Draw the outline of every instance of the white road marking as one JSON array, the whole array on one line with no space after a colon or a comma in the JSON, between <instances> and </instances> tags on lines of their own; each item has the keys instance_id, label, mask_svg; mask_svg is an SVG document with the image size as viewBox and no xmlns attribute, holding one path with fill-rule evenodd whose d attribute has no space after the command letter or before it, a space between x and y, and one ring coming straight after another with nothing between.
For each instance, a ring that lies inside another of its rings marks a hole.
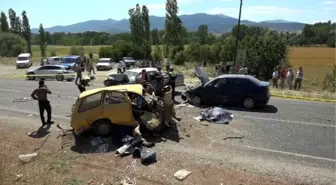
<instances>
[{"instance_id":1,"label":"white road marking","mask_svg":"<svg viewBox=\"0 0 336 185\"><path fill-rule=\"evenodd\" d=\"M26 114L30 114L39 115L39 112L35 112L31 111L23 110L14 109L0 106L0 109L6 111L16 112ZM67 116L64 116L52 114L52 118L64 119L69 120L70 120L70 118L67 114Z\"/></svg>"},{"instance_id":2,"label":"white road marking","mask_svg":"<svg viewBox=\"0 0 336 185\"><path fill-rule=\"evenodd\" d=\"M327 127L336 128L336 125L332 125L316 123L312 123L300 121L285 120L281 119L266 118L262 117L246 116L239 115L235 115L235 117L239 117L252 119L256 119L270 121L275 121L289 123L295 123L308 125L317 126Z\"/></svg>"},{"instance_id":3,"label":"white road marking","mask_svg":"<svg viewBox=\"0 0 336 185\"><path fill-rule=\"evenodd\" d=\"M18 93L29 94L30 96L30 93L28 93L25 91L16 90L10 89L1 89L0 87L0 91L11 92ZM76 99L77 99L77 97L71 96L65 96L54 94L50 94L49 96L59 97L63 98ZM61 93L59 91L55 91L57 92ZM54 90L53 92L55 92Z\"/></svg>"},{"instance_id":4,"label":"white road marking","mask_svg":"<svg viewBox=\"0 0 336 185\"><path fill-rule=\"evenodd\" d=\"M336 159L326 158L322 157L314 156L303 154L289 152L276 150L262 148L250 146L242 145L237 145L231 144L229 145L236 146L246 148L252 149L253 150L257 150L267 152L282 154L287 155L296 156L294 157L308 158L318 160L322 160L336 163Z\"/></svg>"}]
</instances>

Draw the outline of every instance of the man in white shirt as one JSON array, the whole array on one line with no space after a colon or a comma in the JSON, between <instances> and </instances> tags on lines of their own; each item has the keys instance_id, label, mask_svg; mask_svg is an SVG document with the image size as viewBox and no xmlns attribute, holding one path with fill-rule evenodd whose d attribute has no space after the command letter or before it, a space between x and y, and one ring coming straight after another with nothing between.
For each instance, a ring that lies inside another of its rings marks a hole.
<instances>
[{"instance_id":1,"label":"man in white shirt","mask_svg":"<svg viewBox=\"0 0 336 185\"><path fill-rule=\"evenodd\" d=\"M279 73L277 69L275 68L274 67L274 71L272 75L273 87L278 88L278 83Z\"/></svg>"},{"instance_id":2,"label":"man in white shirt","mask_svg":"<svg viewBox=\"0 0 336 185\"><path fill-rule=\"evenodd\" d=\"M292 69L289 69L286 76L287 81L289 89L291 90L293 85L294 75L292 71Z\"/></svg>"},{"instance_id":3,"label":"man in white shirt","mask_svg":"<svg viewBox=\"0 0 336 185\"><path fill-rule=\"evenodd\" d=\"M300 90L303 77L303 71L302 67L299 67L299 71L298 69L297 74L295 81L294 89L296 90Z\"/></svg>"}]
</instances>

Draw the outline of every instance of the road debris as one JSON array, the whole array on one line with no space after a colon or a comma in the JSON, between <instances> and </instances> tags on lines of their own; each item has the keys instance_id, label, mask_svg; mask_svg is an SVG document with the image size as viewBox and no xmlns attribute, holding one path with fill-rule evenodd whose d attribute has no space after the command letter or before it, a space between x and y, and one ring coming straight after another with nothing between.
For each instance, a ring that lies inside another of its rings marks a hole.
<instances>
[{"instance_id":1,"label":"road debris","mask_svg":"<svg viewBox=\"0 0 336 185\"><path fill-rule=\"evenodd\" d=\"M183 169L178 171L174 174L174 176L175 178L181 181L187 178L191 173L191 172L185 169Z\"/></svg>"},{"instance_id":2,"label":"road debris","mask_svg":"<svg viewBox=\"0 0 336 185\"><path fill-rule=\"evenodd\" d=\"M133 183L128 177L127 179L123 179L120 183L119 185L135 185L135 183Z\"/></svg>"},{"instance_id":3,"label":"road debris","mask_svg":"<svg viewBox=\"0 0 336 185\"><path fill-rule=\"evenodd\" d=\"M27 162L26 163L30 161L35 158L38 154L39 153L30 153L32 154L19 155L19 160L23 162Z\"/></svg>"},{"instance_id":4,"label":"road debris","mask_svg":"<svg viewBox=\"0 0 336 185\"><path fill-rule=\"evenodd\" d=\"M212 107L201 111L200 114L200 118L196 118L200 120L200 121L205 120L209 121L208 122L220 124L228 124L232 121L233 117L233 114L227 110L223 108L219 107Z\"/></svg>"},{"instance_id":5,"label":"road debris","mask_svg":"<svg viewBox=\"0 0 336 185\"><path fill-rule=\"evenodd\" d=\"M223 140L232 139L242 139L245 137L243 136L230 136L232 137L227 137L223 138Z\"/></svg>"}]
</instances>

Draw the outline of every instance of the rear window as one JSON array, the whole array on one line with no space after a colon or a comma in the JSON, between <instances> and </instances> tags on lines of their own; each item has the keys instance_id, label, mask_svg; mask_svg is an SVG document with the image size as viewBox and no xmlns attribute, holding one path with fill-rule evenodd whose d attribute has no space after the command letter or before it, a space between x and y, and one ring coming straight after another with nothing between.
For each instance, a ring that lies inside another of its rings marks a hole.
<instances>
[{"instance_id":1,"label":"rear window","mask_svg":"<svg viewBox=\"0 0 336 185\"><path fill-rule=\"evenodd\" d=\"M101 103L101 99L102 93L98 93L94 94L84 98L82 101L80 106L78 112L83 112L93 108L98 107Z\"/></svg>"}]
</instances>

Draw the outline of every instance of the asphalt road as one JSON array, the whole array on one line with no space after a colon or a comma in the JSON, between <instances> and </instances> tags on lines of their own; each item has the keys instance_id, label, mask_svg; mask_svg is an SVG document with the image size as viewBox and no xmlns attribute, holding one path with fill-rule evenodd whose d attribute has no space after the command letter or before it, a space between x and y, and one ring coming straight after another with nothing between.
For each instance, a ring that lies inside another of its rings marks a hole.
<instances>
[{"instance_id":1,"label":"asphalt road","mask_svg":"<svg viewBox=\"0 0 336 185\"><path fill-rule=\"evenodd\" d=\"M251 111L246 111L236 108L226 107L234 113L234 119L230 124L230 129L244 132L238 132L244 134L246 140L239 145L258 151L298 157L310 164L335 171L335 165L336 161L335 152L335 104L287 99L272 98L269 103L268 107L259 110ZM13 100L25 97L29 97L33 89L37 87L38 81L29 81L21 79L0 79L0 110L10 110L38 114L38 109L36 101L18 102L13 102ZM63 82L47 81L46 84L53 93L49 98L53 109L53 114L55 118L69 119L71 112L71 107L74 103L79 92L73 82ZM197 116L200 110L197 108L189 108L189 116ZM90 88L100 87L103 85L94 83ZM216 134L220 136L221 130L215 129ZM227 126L222 129L228 129Z\"/></svg>"}]
</instances>

